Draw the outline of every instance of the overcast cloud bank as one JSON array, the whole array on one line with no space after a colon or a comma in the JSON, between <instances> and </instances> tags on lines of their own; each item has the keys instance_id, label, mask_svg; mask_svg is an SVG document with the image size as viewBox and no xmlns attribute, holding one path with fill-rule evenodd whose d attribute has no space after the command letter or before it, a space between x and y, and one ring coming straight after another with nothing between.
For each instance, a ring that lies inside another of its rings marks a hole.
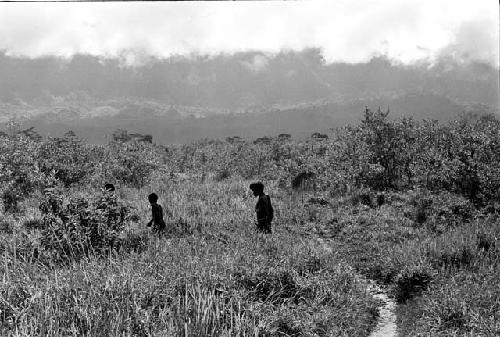
<instances>
[{"instance_id":1,"label":"overcast cloud bank","mask_svg":"<svg viewBox=\"0 0 500 337\"><path fill-rule=\"evenodd\" d=\"M489 0L461 1L371 0L358 3L344 1L266 2L206 2L186 3L182 2L80 3L5 3L0 6L0 47L7 55L34 57L54 55L68 58L76 54L87 54L109 58L121 57L129 65L143 64L151 58L167 58L173 55L214 55L247 51L260 51L273 54L285 50L299 51L308 48L319 48L326 62L366 62L374 56L383 55L393 60L407 64L419 61L433 62L446 56L459 61L475 61L486 62L498 67L499 52L498 47L498 3ZM257 71L266 65L263 57L247 65Z\"/></svg>"}]
</instances>

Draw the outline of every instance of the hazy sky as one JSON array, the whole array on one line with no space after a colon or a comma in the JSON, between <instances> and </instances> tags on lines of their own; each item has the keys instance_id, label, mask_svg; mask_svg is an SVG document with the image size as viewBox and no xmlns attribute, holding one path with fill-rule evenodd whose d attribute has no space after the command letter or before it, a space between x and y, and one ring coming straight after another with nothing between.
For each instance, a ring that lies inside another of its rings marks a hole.
<instances>
[{"instance_id":1,"label":"hazy sky","mask_svg":"<svg viewBox=\"0 0 500 337\"><path fill-rule=\"evenodd\" d=\"M298 50L309 47L321 48L325 59L330 62L335 61L357 62L369 60L373 56L382 54L406 63L422 59L432 60L441 55L450 55L463 60L482 60L498 65L499 51L499 9L497 0L394 0L334 1L311 0L307 1L239 2L165 2L57 3L0 3L0 49L11 55L35 56L50 55L70 56L76 53L85 53L110 57L123 56L131 63L140 62L149 56L167 57L173 54L211 54L256 50L272 53L285 49Z\"/></svg>"}]
</instances>

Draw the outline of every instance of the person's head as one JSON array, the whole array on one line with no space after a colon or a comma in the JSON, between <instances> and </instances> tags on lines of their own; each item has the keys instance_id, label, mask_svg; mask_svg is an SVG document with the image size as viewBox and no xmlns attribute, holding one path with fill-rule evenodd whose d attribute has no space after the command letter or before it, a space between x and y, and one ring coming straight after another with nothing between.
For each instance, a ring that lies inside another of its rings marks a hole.
<instances>
[{"instance_id":1,"label":"person's head","mask_svg":"<svg viewBox=\"0 0 500 337\"><path fill-rule=\"evenodd\" d=\"M155 204L157 202L158 198L158 197L155 193L151 193L148 197L148 199L151 204Z\"/></svg>"},{"instance_id":2,"label":"person's head","mask_svg":"<svg viewBox=\"0 0 500 337\"><path fill-rule=\"evenodd\" d=\"M262 182L257 182L250 184L250 186L249 186L252 191L254 195L255 196L259 196L263 194L264 190L264 186Z\"/></svg>"},{"instance_id":3,"label":"person's head","mask_svg":"<svg viewBox=\"0 0 500 337\"><path fill-rule=\"evenodd\" d=\"M104 186L104 189L108 192L114 192L115 190L115 189L114 185L110 183L106 183Z\"/></svg>"}]
</instances>

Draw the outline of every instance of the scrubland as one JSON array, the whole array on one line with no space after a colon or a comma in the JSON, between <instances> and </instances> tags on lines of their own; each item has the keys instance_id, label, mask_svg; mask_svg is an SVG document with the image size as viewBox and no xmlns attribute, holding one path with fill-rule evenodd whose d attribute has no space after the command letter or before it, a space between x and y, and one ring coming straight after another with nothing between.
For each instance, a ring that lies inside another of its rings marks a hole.
<instances>
[{"instance_id":1,"label":"scrubland","mask_svg":"<svg viewBox=\"0 0 500 337\"><path fill-rule=\"evenodd\" d=\"M427 121L389 120L386 113L368 110L359 125L338 129L327 137L317 134L308 141L293 141L285 135L248 142L235 137L222 141L207 140L188 145L162 146L133 141L113 141L106 146L88 145L69 132L63 138L43 140L13 128L9 134L0 138L1 187L3 206L0 222L0 250L2 254L0 294L1 333L5 335L180 336L367 336L376 324L378 303L366 292L366 277L382 284L398 303L397 315L400 336L500 336L500 245L499 206L500 180L500 123L494 116L467 118L445 125ZM248 189L249 182L263 180L276 212L272 236L256 233L254 223L254 199ZM146 195L156 192L166 213L167 231L163 236L154 235L145 225L151 213ZM101 189L108 182L116 184L115 194Z\"/></svg>"}]
</instances>

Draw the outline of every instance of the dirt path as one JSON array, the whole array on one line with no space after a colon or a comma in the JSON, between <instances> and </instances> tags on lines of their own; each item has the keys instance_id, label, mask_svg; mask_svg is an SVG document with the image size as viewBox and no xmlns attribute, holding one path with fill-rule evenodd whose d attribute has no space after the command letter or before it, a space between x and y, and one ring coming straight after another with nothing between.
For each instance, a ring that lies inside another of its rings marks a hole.
<instances>
[{"instance_id":1,"label":"dirt path","mask_svg":"<svg viewBox=\"0 0 500 337\"><path fill-rule=\"evenodd\" d=\"M388 296L385 290L384 290L373 281L368 279L368 291L373 297L382 301L383 305L379 309L379 315L376 327L368 337L397 337L397 332L396 317L395 313L396 305L395 301Z\"/></svg>"},{"instance_id":2,"label":"dirt path","mask_svg":"<svg viewBox=\"0 0 500 337\"><path fill-rule=\"evenodd\" d=\"M394 300L388 296L386 291L382 288L374 281L366 278L361 275L358 275L358 280L367 285L367 291L372 296L382 302L382 306L379 307L379 315L375 329L371 333L368 337L398 337L395 310L396 308L396 304ZM318 237L318 240L325 250L331 252L332 249L328 242Z\"/></svg>"}]
</instances>

